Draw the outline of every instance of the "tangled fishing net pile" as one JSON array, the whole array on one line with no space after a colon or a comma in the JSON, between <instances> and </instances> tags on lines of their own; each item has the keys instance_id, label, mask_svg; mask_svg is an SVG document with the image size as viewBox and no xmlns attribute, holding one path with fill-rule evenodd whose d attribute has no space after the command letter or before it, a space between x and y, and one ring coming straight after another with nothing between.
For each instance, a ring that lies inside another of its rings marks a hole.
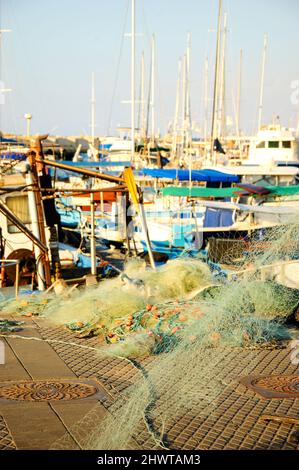
<instances>
[{"instance_id":1,"label":"tangled fishing net pile","mask_svg":"<svg viewBox=\"0 0 299 470\"><path fill-rule=\"evenodd\" d=\"M177 327L180 308L173 308L168 305L171 300L177 303L189 293L207 286L213 282L210 270L206 264L198 260L179 259L173 261L154 272L147 270L144 262L136 260L128 263L125 272L117 278L103 281L98 287L79 291L72 290L71 295L33 295L20 300L6 302L2 307L2 311L15 311L25 316L39 315L48 319L54 324L64 325L78 337L86 337L96 335L103 344L125 343L122 349L122 355L144 355L144 353L151 353L156 339L159 344L161 339L158 335L164 331L169 333ZM169 319L166 326L165 319Z\"/></svg>"},{"instance_id":2,"label":"tangled fishing net pile","mask_svg":"<svg viewBox=\"0 0 299 470\"><path fill-rule=\"evenodd\" d=\"M299 224L291 223L264 236L262 243L258 240L246 254L231 277L214 276L208 264L196 259L176 259L153 273L138 263L129 264L123 276L102 282L97 288L71 294L69 298L59 299L55 296L24 301L27 305L7 304L1 308L18 310L24 314L40 314L56 324L63 324L81 338L94 334L99 337L98 355L111 354L128 362L139 371L139 379L122 393L103 422L97 425L97 411L91 412L74 429L81 448L92 449L124 449L138 447L138 436L144 425L155 447L170 448L167 431L171 422L180 416L191 412L200 415L212 414L225 387L235 378L234 371L229 376L222 366L224 360L232 350L282 346L292 338L293 330L288 325L298 319L299 291L282 283L279 267L281 262L299 259ZM144 368L142 361L143 356L151 356L152 360ZM248 364L244 367L250 370L251 362L248 354ZM65 445L62 441L55 444L56 448ZM270 267L265 275L266 266Z\"/></svg>"},{"instance_id":3,"label":"tangled fishing net pile","mask_svg":"<svg viewBox=\"0 0 299 470\"><path fill-rule=\"evenodd\" d=\"M282 285L272 280L262 281L256 276L252 261L250 275L230 282L215 278L207 264L197 259L182 258L171 261L155 272L147 270L144 263L137 260L129 262L124 273L117 278L103 281L98 287L77 291L73 290L71 295L32 295L20 300L6 302L2 307L3 311L15 311L25 316L39 315L58 325L63 325L80 338L96 336L107 354L112 354L122 357L135 357L172 351L182 340L206 347L215 347L219 345L237 347L265 343L277 342L290 337L284 322L294 314L299 302L299 291Z\"/></svg>"}]
</instances>

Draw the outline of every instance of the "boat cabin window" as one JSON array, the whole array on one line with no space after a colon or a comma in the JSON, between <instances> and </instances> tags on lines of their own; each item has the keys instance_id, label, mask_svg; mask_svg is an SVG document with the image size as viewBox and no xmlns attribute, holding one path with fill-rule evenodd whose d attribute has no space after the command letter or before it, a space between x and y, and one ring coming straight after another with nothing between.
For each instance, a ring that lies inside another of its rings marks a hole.
<instances>
[{"instance_id":1,"label":"boat cabin window","mask_svg":"<svg viewBox=\"0 0 299 470\"><path fill-rule=\"evenodd\" d=\"M260 142L256 145L256 148L265 148L265 141L262 141Z\"/></svg>"},{"instance_id":2,"label":"boat cabin window","mask_svg":"<svg viewBox=\"0 0 299 470\"><path fill-rule=\"evenodd\" d=\"M291 148L291 141L282 141L282 148Z\"/></svg>"},{"instance_id":3,"label":"boat cabin window","mask_svg":"<svg viewBox=\"0 0 299 470\"><path fill-rule=\"evenodd\" d=\"M268 146L268 148L279 148L279 141L269 141Z\"/></svg>"},{"instance_id":4,"label":"boat cabin window","mask_svg":"<svg viewBox=\"0 0 299 470\"><path fill-rule=\"evenodd\" d=\"M28 198L26 194L21 196L6 197L6 204L9 209L13 212L15 216L19 218L27 227L31 227L31 220L29 210ZM14 224L7 220L8 228L8 233L19 233L20 231Z\"/></svg>"}]
</instances>

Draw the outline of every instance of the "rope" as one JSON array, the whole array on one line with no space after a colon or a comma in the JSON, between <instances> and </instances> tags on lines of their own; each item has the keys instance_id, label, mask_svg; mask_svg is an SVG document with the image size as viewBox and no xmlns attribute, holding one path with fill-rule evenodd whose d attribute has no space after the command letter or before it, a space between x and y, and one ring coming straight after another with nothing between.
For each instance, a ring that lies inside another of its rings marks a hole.
<instances>
[{"instance_id":1,"label":"rope","mask_svg":"<svg viewBox=\"0 0 299 470\"><path fill-rule=\"evenodd\" d=\"M31 340L43 342L52 343L56 343L65 345L69 345L77 347L84 349L95 351L100 351L100 348L97 348L88 346L84 346L84 345L71 342L61 341L63 340L45 339L33 337L25 337L20 335L2 334L0 332L0 337L7 338L18 339Z\"/></svg>"},{"instance_id":2,"label":"rope","mask_svg":"<svg viewBox=\"0 0 299 470\"><path fill-rule=\"evenodd\" d=\"M141 365L137 362L128 358L124 358L142 375L143 379L147 386L149 394L152 398L148 403L143 411L142 416L143 414L143 420L149 433L156 444L158 446L165 450L171 450L166 444L166 442L164 442L163 431L159 435L153 424L150 414L156 402L157 395L154 388L153 384L149 378L147 373ZM121 358L121 356L118 357Z\"/></svg>"}]
</instances>

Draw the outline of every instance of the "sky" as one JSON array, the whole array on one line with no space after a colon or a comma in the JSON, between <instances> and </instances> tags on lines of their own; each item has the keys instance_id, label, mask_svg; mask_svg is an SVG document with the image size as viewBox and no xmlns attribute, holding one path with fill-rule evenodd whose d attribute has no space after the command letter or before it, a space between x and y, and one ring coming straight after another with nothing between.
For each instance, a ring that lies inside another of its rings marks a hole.
<instances>
[{"instance_id":1,"label":"sky","mask_svg":"<svg viewBox=\"0 0 299 470\"><path fill-rule=\"evenodd\" d=\"M130 126L130 105L123 102L130 100L130 37L123 35L130 32L131 0L0 0L0 28L13 30L1 35L0 56L0 87L13 90L0 96L0 131L25 134L26 124L23 114L32 113L31 132L59 135L82 135L90 133L91 73L95 72L96 98L96 135L115 134L118 126ZM299 0L223 0L223 12L227 12L228 27L226 57L226 113L234 120L236 103L239 51L243 49L243 59L240 112L240 128L249 135L256 132L263 43L264 33L268 34L264 89L263 124L271 123L274 116L279 115L282 125L295 127L297 123L298 105L291 102L292 83L299 79L298 45L299 41ZM156 89L155 110L157 129L164 133L174 117L178 61L185 53L187 33L191 33L190 76L190 92L191 114L194 127L203 130L204 122L204 63L207 56L209 65L209 85L208 108L211 115L215 58L218 0L136 0L136 96L139 96L140 57L143 50L145 57L145 76L149 77L151 34L156 34Z\"/></svg>"}]
</instances>

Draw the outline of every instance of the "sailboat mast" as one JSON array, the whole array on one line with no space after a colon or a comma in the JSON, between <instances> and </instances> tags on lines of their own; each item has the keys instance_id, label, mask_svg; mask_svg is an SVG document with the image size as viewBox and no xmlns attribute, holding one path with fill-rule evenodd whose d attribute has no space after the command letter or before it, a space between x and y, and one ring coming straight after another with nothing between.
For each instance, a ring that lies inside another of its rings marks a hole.
<instances>
[{"instance_id":1,"label":"sailboat mast","mask_svg":"<svg viewBox=\"0 0 299 470\"><path fill-rule=\"evenodd\" d=\"M240 109L241 93L242 75L243 55L243 51L244 50L240 49L239 63L238 80L237 97L237 101L236 120L236 130L238 137L240 133Z\"/></svg>"},{"instance_id":2,"label":"sailboat mast","mask_svg":"<svg viewBox=\"0 0 299 470\"><path fill-rule=\"evenodd\" d=\"M182 151L184 152L185 145L186 141L186 55L185 53L183 57L182 68L182 110L181 108L182 116Z\"/></svg>"},{"instance_id":3,"label":"sailboat mast","mask_svg":"<svg viewBox=\"0 0 299 470\"><path fill-rule=\"evenodd\" d=\"M265 65L267 49L268 41L267 33L266 35L265 33L264 38L263 52L262 63L261 77L260 86L259 105L258 118L258 131L260 130L262 121L263 98L264 86Z\"/></svg>"},{"instance_id":4,"label":"sailboat mast","mask_svg":"<svg viewBox=\"0 0 299 470\"><path fill-rule=\"evenodd\" d=\"M135 157L135 0L131 0L131 162L133 162Z\"/></svg>"},{"instance_id":5,"label":"sailboat mast","mask_svg":"<svg viewBox=\"0 0 299 470\"><path fill-rule=\"evenodd\" d=\"M204 69L204 138L205 144L207 140L208 122L208 59L206 56L205 60Z\"/></svg>"},{"instance_id":6,"label":"sailboat mast","mask_svg":"<svg viewBox=\"0 0 299 470\"><path fill-rule=\"evenodd\" d=\"M186 61L186 99L185 104L186 112L185 110L186 133L186 147L188 159L189 169L189 186L191 189L192 183L191 172L192 168L191 145L192 138L191 137L191 121L190 98L190 58L191 40L191 36L188 32L187 38Z\"/></svg>"},{"instance_id":7,"label":"sailboat mast","mask_svg":"<svg viewBox=\"0 0 299 470\"><path fill-rule=\"evenodd\" d=\"M224 63L223 68L224 66L223 81L223 86L221 96L221 104L222 108L221 117L221 129L220 134L222 138L224 138L226 133L226 86L225 67L225 57L224 59Z\"/></svg>"},{"instance_id":8,"label":"sailboat mast","mask_svg":"<svg viewBox=\"0 0 299 470\"><path fill-rule=\"evenodd\" d=\"M152 56L151 58L151 62L149 70L149 79L148 90L147 101L146 118L145 131L145 135L146 141L148 141L149 131L149 127L151 104L151 98L152 84L151 86L152 78Z\"/></svg>"},{"instance_id":9,"label":"sailboat mast","mask_svg":"<svg viewBox=\"0 0 299 470\"><path fill-rule=\"evenodd\" d=\"M190 92L190 62L191 40L191 36L190 31L187 36L186 62L186 100L185 104L186 110L185 116L186 114L186 143L188 147L189 141L190 139L191 141L191 125Z\"/></svg>"},{"instance_id":10,"label":"sailboat mast","mask_svg":"<svg viewBox=\"0 0 299 470\"><path fill-rule=\"evenodd\" d=\"M217 41L216 50L216 54L215 73L214 82L213 105L212 116L211 139L211 159L213 164L216 165L216 154L214 151L214 141L216 137L217 128L216 130L217 116L218 92L219 58L220 60L220 41L221 29L222 7L222 0L219 0L218 15Z\"/></svg>"},{"instance_id":11,"label":"sailboat mast","mask_svg":"<svg viewBox=\"0 0 299 470\"><path fill-rule=\"evenodd\" d=\"M94 72L92 72L91 81L91 140L93 147L95 143L95 76Z\"/></svg>"},{"instance_id":12,"label":"sailboat mast","mask_svg":"<svg viewBox=\"0 0 299 470\"><path fill-rule=\"evenodd\" d=\"M152 35L151 50L152 57L151 62L151 112L151 138L154 143L155 137L155 36L154 34Z\"/></svg>"},{"instance_id":13,"label":"sailboat mast","mask_svg":"<svg viewBox=\"0 0 299 470\"><path fill-rule=\"evenodd\" d=\"M226 47L227 25L227 13L225 13L224 16L223 42L222 46L221 69L221 80L220 84L219 103L218 126L218 137L222 136L224 135L225 115L225 59Z\"/></svg>"},{"instance_id":14,"label":"sailboat mast","mask_svg":"<svg viewBox=\"0 0 299 470\"><path fill-rule=\"evenodd\" d=\"M179 109L180 101L180 91L181 71L182 62L179 58L178 65L177 88L176 93L175 116L174 117L173 130L172 151L175 157L177 154L177 134L178 128L177 130L178 124Z\"/></svg>"},{"instance_id":15,"label":"sailboat mast","mask_svg":"<svg viewBox=\"0 0 299 470\"><path fill-rule=\"evenodd\" d=\"M144 52L142 52L141 57L141 114L141 135L143 139L145 131L144 129L145 125L145 119L144 106L145 102L144 89L144 82L145 82L144 78L145 74L144 65Z\"/></svg>"},{"instance_id":16,"label":"sailboat mast","mask_svg":"<svg viewBox=\"0 0 299 470\"><path fill-rule=\"evenodd\" d=\"M139 96L138 117L138 126L140 138L144 138L145 134L144 113L144 53L143 51L141 55L140 68L140 85Z\"/></svg>"}]
</instances>

